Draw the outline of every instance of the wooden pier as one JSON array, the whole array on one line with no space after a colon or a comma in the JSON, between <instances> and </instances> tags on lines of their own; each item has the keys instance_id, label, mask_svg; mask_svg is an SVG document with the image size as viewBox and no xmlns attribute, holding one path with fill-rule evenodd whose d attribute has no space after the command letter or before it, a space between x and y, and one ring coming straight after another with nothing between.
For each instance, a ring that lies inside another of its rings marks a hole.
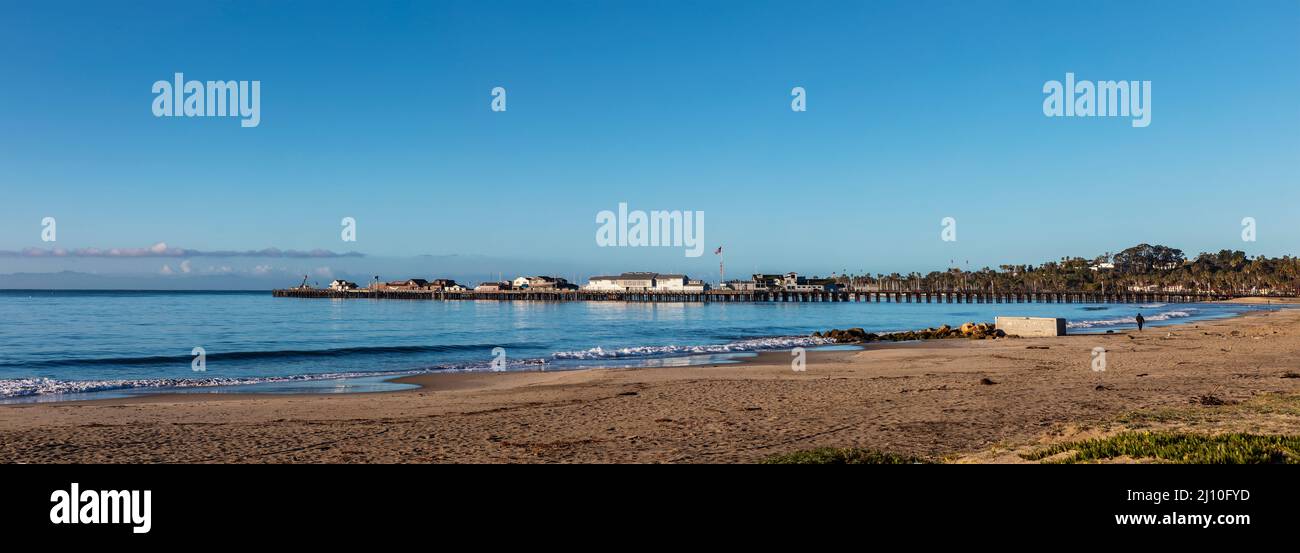
<instances>
[{"instance_id":1,"label":"wooden pier","mask_svg":"<svg viewBox=\"0 0 1300 553\"><path fill-rule=\"evenodd\" d=\"M272 296L288 298L446 300L540 301L548 302L589 301L726 303L735 302L815 303L826 302L999 304L1004 303L1072 303L1098 304L1120 303L1187 303L1231 299L1239 296L1226 294L1195 292L1092 292L1084 291L1040 292L915 291L755 291L711 290L699 292L653 291L610 292L578 290L441 291L413 290L375 290L365 289L344 291L309 288L275 289Z\"/></svg>"}]
</instances>

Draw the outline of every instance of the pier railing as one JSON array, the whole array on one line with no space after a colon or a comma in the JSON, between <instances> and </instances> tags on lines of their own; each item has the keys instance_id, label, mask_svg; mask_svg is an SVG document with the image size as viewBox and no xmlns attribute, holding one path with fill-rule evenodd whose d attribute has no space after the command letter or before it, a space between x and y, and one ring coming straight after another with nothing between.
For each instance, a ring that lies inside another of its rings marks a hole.
<instances>
[{"instance_id":1,"label":"pier railing","mask_svg":"<svg viewBox=\"0 0 1300 553\"><path fill-rule=\"evenodd\" d=\"M309 288L275 289L272 296L290 298L449 300L547 301L701 302L860 302L883 303L1086 303L1190 303L1237 298L1241 295L1203 292L1092 292L1086 291L1030 292L924 291L762 291L715 290L701 291L628 291L624 292L573 290L446 291L416 290L337 290Z\"/></svg>"}]
</instances>

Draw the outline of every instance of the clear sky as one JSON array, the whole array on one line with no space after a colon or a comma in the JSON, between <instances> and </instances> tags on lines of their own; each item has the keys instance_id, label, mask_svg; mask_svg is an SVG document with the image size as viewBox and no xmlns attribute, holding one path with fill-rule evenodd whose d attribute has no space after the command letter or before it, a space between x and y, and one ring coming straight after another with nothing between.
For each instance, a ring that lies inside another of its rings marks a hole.
<instances>
[{"instance_id":1,"label":"clear sky","mask_svg":"<svg viewBox=\"0 0 1300 553\"><path fill-rule=\"evenodd\" d=\"M405 259L424 254L492 257L505 272L543 263L559 272L678 271L715 279L718 246L724 246L729 277L755 271L882 272L943 269L952 260L978 267L1115 251L1140 242L1161 243L1193 252L1229 248L1267 255L1300 254L1300 1L944 2L648 2L13 2L0 2L0 252L34 248L146 248L159 242L193 251L296 250L359 251L368 257L332 260L366 274L366 259ZM678 248L597 248L595 214L621 202L633 209L704 210L706 255L687 259ZM261 80L261 125L248 129L229 118L155 118L151 85L177 72L198 80ZM1043 113L1043 84L1071 72L1084 80L1151 80L1151 125L1134 129L1127 118L1048 118ZM0 273L65 269L110 272L128 268L114 259L32 260L0 255ZM41 242L41 219L57 218L57 244ZM357 242L340 241L340 218L357 219ZM279 258L270 263L291 273L321 262ZM1257 242L1241 241L1242 217L1258 220ZM791 111L791 88L807 90L807 112ZM182 261L148 259L130 269L151 272ZM507 89L507 111L491 111L492 88ZM217 262L248 271L266 261L239 257ZM957 241L940 240L944 217L957 220Z\"/></svg>"}]
</instances>

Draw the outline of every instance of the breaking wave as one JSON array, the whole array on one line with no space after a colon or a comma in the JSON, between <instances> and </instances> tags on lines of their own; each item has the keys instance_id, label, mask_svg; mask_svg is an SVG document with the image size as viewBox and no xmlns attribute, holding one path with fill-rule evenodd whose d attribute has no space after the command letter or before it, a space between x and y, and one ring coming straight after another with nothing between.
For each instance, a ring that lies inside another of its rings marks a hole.
<instances>
[{"instance_id":1,"label":"breaking wave","mask_svg":"<svg viewBox=\"0 0 1300 553\"><path fill-rule=\"evenodd\" d=\"M1073 321L1067 323L1067 328L1091 328L1124 325L1132 325L1137 323L1135 317L1124 317L1119 318L1096 320ZM1148 316L1144 316L1145 322L1153 322L1166 321L1172 319L1183 318L1193 316L1189 311L1194 311L1194 308L1187 308L1188 312L1179 310L1159 313Z\"/></svg>"},{"instance_id":2,"label":"breaking wave","mask_svg":"<svg viewBox=\"0 0 1300 553\"><path fill-rule=\"evenodd\" d=\"M509 349L535 347L535 344L460 344L458 345L371 346L318 349L254 351L211 352L206 355L208 362L229 360L246 361L324 358L337 358L341 357L423 353L472 352L487 350L499 346ZM193 356L141 356L136 357L68 358L14 362L0 362L0 367L52 368L88 366L140 366L163 365L189 365Z\"/></svg>"},{"instance_id":3,"label":"breaking wave","mask_svg":"<svg viewBox=\"0 0 1300 553\"><path fill-rule=\"evenodd\" d=\"M447 364L408 370L324 373L289 376L73 380L60 380L45 378L0 379L0 398L13 398L140 389L192 388L300 382L383 376L402 376L435 372L476 372L493 370L489 362ZM665 357L759 351L807 346L817 346L834 343L831 339L803 337L773 337L739 340L724 344L679 346L647 346L606 349L598 347L585 350L553 353L550 358L509 359L505 370L526 370L547 367L551 360L586 360ZM255 357L306 356L322 355L326 351L356 353L353 349L364 349L372 353L379 349L387 353L438 351L449 349L445 346L433 347L353 348L316 351L259 352ZM116 358L97 360L104 364L139 364L143 358ZM99 364L91 360L57 360L54 364ZM188 362L190 357L168 358L169 363ZM233 355L248 357L251 352L241 352ZM482 345L466 346L466 348L482 349Z\"/></svg>"},{"instance_id":4,"label":"breaking wave","mask_svg":"<svg viewBox=\"0 0 1300 553\"><path fill-rule=\"evenodd\" d=\"M11 398L53 394L71 394L136 389L179 388L191 388L286 382L296 382L376 376L396 376L426 372L418 371L362 372L318 374L277 377L222 378L192 378L84 380L70 381L45 378L0 379L0 398Z\"/></svg>"},{"instance_id":5,"label":"breaking wave","mask_svg":"<svg viewBox=\"0 0 1300 553\"><path fill-rule=\"evenodd\" d=\"M442 372L468 372L493 370L489 362L447 364L404 370L337 372L284 376L128 379L62 380L46 378L0 379L0 399L62 394L72 394L139 389L162 390L172 388L197 388L259 384L269 384L318 381L370 377L393 377ZM544 359L508 360L504 370L527 370L548 365Z\"/></svg>"},{"instance_id":6,"label":"breaking wave","mask_svg":"<svg viewBox=\"0 0 1300 553\"><path fill-rule=\"evenodd\" d=\"M739 340L724 344L694 345L642 346L606 349L599 347L578 351L560 352L553 354L553 358L575 360L635 358L703 354L715 354L739 352L749 352L831 344L835 341L825 338L787 336Z\"/></svg>"}]
</instances>

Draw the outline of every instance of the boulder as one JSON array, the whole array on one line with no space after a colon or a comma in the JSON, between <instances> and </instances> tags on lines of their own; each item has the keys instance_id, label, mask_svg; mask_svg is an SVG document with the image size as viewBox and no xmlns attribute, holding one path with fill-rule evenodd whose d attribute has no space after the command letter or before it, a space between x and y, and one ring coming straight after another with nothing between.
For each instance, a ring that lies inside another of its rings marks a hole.
<instances>
[{"instance_id":1,"label":"boulder","mask_svg":"<svg viewBox=\"0 0 1300 553\"><path fill-rule=\"evenodd\" d=\"M881 339L877 334L867 332L861 328L853 328L846 330L832 329L821 334L821 337L830 339L838 343L858 343L874 341Z\"/></svg>"}]
</instances>

